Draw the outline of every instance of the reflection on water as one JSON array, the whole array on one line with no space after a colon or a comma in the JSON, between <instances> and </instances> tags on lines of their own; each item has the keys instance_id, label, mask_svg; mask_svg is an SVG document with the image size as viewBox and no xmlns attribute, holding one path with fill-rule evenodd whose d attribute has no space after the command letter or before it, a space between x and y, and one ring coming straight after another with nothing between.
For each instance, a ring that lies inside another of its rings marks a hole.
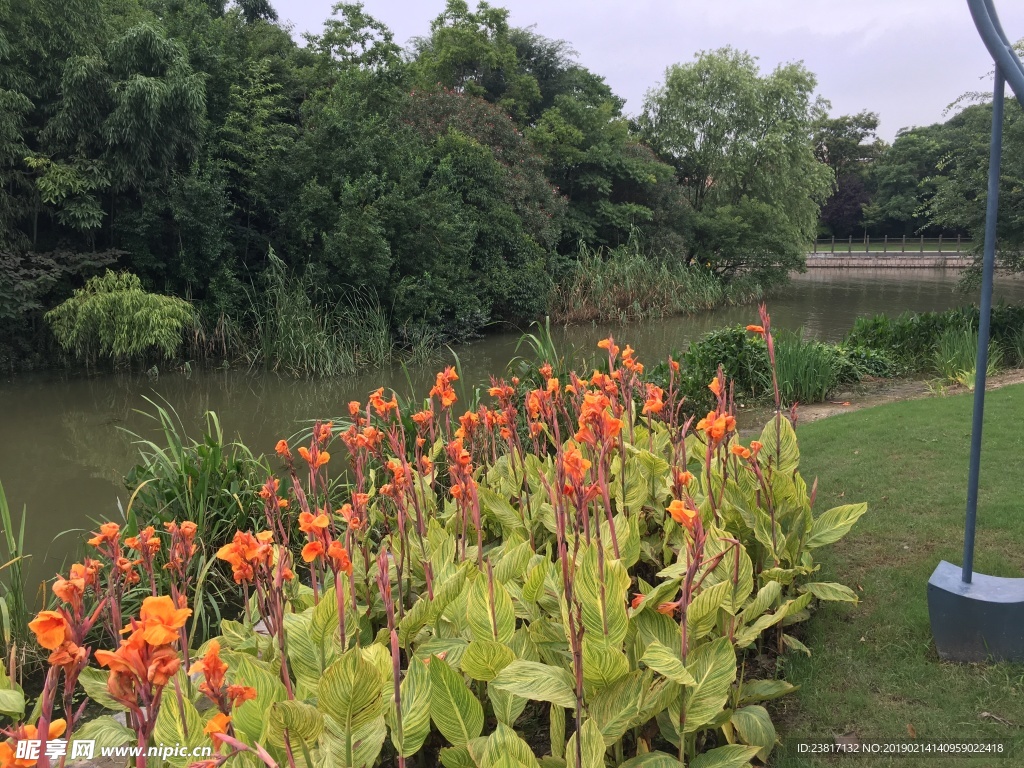
<instances>
[{"instance_id":1,"label":"reflection on water","mask_svg":"<svg viewBox=\"0 0 1024 768\"><path fill-rule=\"evenodd\" d=\"M62 530L89 527L96 518L118 515L118 502L128 502L120 480L135 458L130 432L155 439L153 422L137 411L150 409L146 397L171 404L194 436L199 436L204 412L217 411L227 438L238 437L257 452L271 452L278 437L294 434L312 419L340 414L350 399L364 399L369 391L383 385L408 393L407 375L399 366L326 381L297 381L262 372L208 371L163 374L154 382L142 375L109 375L93 377L26 376L0 382L0 476L14 511L28 507L27 549L36 555L30 571L37 580L55 573L78 537L53 538ZM796 277L786 291L768 302L775 327L801 328L817 338L840 340L858 315L940 310L977 300L975 296L956 293L956 274L939 270L818 270ZM590 353L609 331L636 348L641 359L657 360L712 328L755 321L755 309L741 306L700 316L618 326L597 325L556 330L555 339L562 349L573 347ZM485 384L488 374L502 372L515 354L519 335L506 332L457 349L467 382ZM996 295L1008 301L1024 302L1024 281L1001 280ZM424 396L432 379L432 368L408 371L417 395Z\"/></svg>"}]
</instances>

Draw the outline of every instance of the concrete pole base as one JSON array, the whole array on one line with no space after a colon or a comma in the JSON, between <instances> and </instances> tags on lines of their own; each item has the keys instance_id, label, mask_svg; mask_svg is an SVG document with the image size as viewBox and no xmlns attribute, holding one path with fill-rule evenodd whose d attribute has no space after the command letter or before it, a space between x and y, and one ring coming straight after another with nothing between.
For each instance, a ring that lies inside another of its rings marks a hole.
<instances>
[{"instance_id":1,"label":"concrete pole base","mask_svg":"<svg viewBox=\"0 0 1024 768\"><path fill-rule=\"evenodd\" d=\"M971 583L962 582L961 568L943 560L936 568L928 582L928 602L931 628L939 656L944 660L962 662L1008 661L1024 662L1024 578L1003 578L974 573Z\"/></svg>"}]
</instances>

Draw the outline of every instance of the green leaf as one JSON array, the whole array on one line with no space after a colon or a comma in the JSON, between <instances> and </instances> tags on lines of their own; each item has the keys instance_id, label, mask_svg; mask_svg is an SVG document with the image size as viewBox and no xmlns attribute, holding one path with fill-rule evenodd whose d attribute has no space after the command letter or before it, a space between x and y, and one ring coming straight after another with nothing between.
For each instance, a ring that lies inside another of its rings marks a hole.
<instances>
[{"instance_id":1,"label":"green leaf","mask_svg":"<svg viewBox=\"0 0 1024 768\"><path fill-rule=\"evenodd\" d=\"M564 758L566 725L566 710L559 706L552 704L549 711L549 736L552 756L556 758Z\"/></svg>"},{"instance_id":2,"label":"green leaf","mask_svg":"<svg viewBox=\"0 0 1024 768\"><path fill-rule=\"evenodd\" d=\"M515 722L524 711L528 701L524 698L500 689L495 688L488 683L487 694L497 720L510 727L514 726Z\"/></svg>"},{"instance_id":3,"label":"green leaf","mask_svg":"<svg viewBox=\"0 0 1024 768\"><path fill-rule=\"evenodd\" d=\"M588 698L588 712L601 731L605 745L609 747L622 738L640 715L640 707L645 694L645 674L635 670L612 685Z\"/></svg>"},{"instance_id":4,"label":"green leaf","mask_svg":"<svg viewBox=\"0 0 1024 768\"><path fill-rule=\"evenodd\" d=\"M494 680L501 671L516 659L515 653L506 645L491 640L483 639L471 641L462 657L460 663L462 670L471 678L475 680L488 681Z\"/></svg>"},{"instance_id":5,"label":"green leaf","mask_svg":"<svg viewBox=\"0 0 1024 768\"><path fill-rule=\"evenodd\" d=\"M582 605L582 617L585 630L591 637L603 637L610 646L620 646L628 633L627 594L630 582L630 576L620 561L606 559L604 563L603 591L596 546L587 547L580 558L579 572L576 582L578 595Z\"/></svg>"},{"instance_id":6,"label":"green leaf","mask_svg":"<svg viewBox=\"0 0 1024 768\"><path fill-rule=\"evenodd\" d=\"M682 764L677 759L662 752L650 752L630 759L622 763L618 768L681 768Z\"/></svg>"},{"instance_id":7,"label":"green leaf","mask_svg":"<svg viewBox=\"0 0 1024 768\"><path fill-rule=\"evenodd\" d=\"M689 763L689 768L742 768L749 765L750 761L758 752L758 748L738 745L726 745L698 755Z\"/></svg>"},{"instance_id":8,"label":"green leaf","mask_svg":"<svg viewBox=\"0 0 1024 768\"><path fill-rule=\"evenodd\" d=\"M538 768L538 763L529 745L515 733L513 729L499 722L495 731L488 737L486 747L480 768L497 768L503 759L513 767Z\"/></svg>"},{"instance_id":9,"label":"green leaf","mask_svg":"<svg viewBox=\"0 0 1024 768\"><path fill-rule=\"evenodd\" d=\"M609 686L629 672L629 661L624 652L618 647L606 644L602 638L589 638L585 636L583 640L583 663L584 679L587 684L599 689Z\"/></svg>"},{"instance_id":10,"label":"green leaf","mask_svg":"<svg viewBox=\"0 0 1024 768\"><path fill-rule=\"evenodd\" d=\"M506 644L510 643L515 631L515 615L513 603L504 586L495 579L492 587L485 575L480 574L469 587L467 596L466 615L469 626L473 633L474 639L487 639Z\"/></svg>"},{"instance_id":11,"label":"green leaf","mask_svg":"<svg viewBox=\"0 0 1024 768\"><path fill-rule=\"evenodd\" d=\"M452 747L442 748L439 755L442 765L446 768L479 768L469 752L468 748L464 746Z\"/></svg>"},{"instance_id":12,"label":"green leaf","mask_svg":"<svg viewBox=\"0 0 1024 768\"><path fill-rule=\"evenodd\" d=\"M604 758L606 747L600 729L593 719L588 719L583 725L579 733L574 733L570 739L566 748L567 768L605 768ZM581 760L577 762L577 742L580 746Z\"/></svg>"},{"instance_id":13,"label":"green leaf","mask_svg":"<svg viewBox=\"0 0 1024 768\"><path fill-rule=\"evenodd\" d=\"M776 465L776 446L780 445L780 455L776 471L789 475L799 467L799 450L797 438L791 422L783 415L780 419L773 418L764 426L760 440L763 446L758 458Z\"/></svg>"},{"instance_id":14,"label":"green leaf","mask_svg":"<svg viewBox=\"0 0 1024 768\"><path fill-rule=\"evenodd\" d=\"M483 513L498 522L504 531L509 533L519 531L526 533L526 528L520 516L510 502L503 498L493 491L481 485L478 490L481 509Z\"/></svg>"},{"instance_id":15,"label":"green leaf","mask_svg":"<svg viewBox=\"0 0 1024 768\"><path fill-rule=\"evenodd\" d=\"M803 653L808 656L812 656L810 649L800 641L791 635L784 634L782 638L785 645L792 650L795 650Z\"/></svg>"},{"instance_id":16,"label":"green leaf","mask_svg":"<svg viewBox=\"0 0 1024 768\"><path fill-rule=\"evenodd\" d=\"M179 744L192 747L208 744L208 737L203 731L205 723L190 700L186 698L180 700L172 694L167 696L159 710L153 734L153 738L156 743L171 744ZM187 756L174 756L164 758L174 766L185 766L193 761Z\"/></svg>"},{"instance_id":17,"label":"green leaf","mask_svg":"<svg viewBox=\"0 0 1024 768\"><path fill-rule=\"evenodd\" d=\"M0 689L0 713L7 715L18 721L24 713L26 703L24 693L13 689Z\"/></svg>"},{"instance_id":18,"label":"green leaf","mask_svg":"<svg viewBox=\"0 0 1024 768\"><path fill-rule=\"evenodd\" d=\"M117 701L110 695L107 685L109 675L108 671L87 667L80 674L79 681L88 697L105 708L116 711L127 711L126 707Z\"/></svg>"},{"instance_id":19,"label":"green leaf","mask_svg":"<svg viewBox=\"0 0 1024 768\"><path fill-rule=\"evenodd\" d=\"M731 582L724 581L704 589L693 599L688 610L687 615L688 634L691 644L701 639L714 629L717 622L718 612L728 600L732 590Z\"/></svg>"},{"instance_id":20,"label":"green leaf","mask_svg":"<svg viewBox=\"0 0 1024 768\"><path fill-rule=\"evenodd\" d=\"M750 680L743 682L739 704L742 705L779 698L800 688L782 680Z\"/></svg>"},{"instance_id":21,"label":"green leaf","mask_svg":"<svg viewBox=\"0 0 1024 768\"><path fill-rule=\"evenodd\" d=\"M301 744L310 749L316 744L324 728L324 715L315 707L297 700L288 700L280 702L275 702L266 713L266 720L262 740L275 747L283 749L285 745L284 735L287 730L289 742L293 750L298 751Z\"/></svg>"},{"instance_id":22,"label":"green leaf","mask_svg":"<svg viewBox=\"0 0 1024 768\"><path fill-rule=\"evenodd\" d=\"M686 733L695 732L715 718L725 705L737 674L737 667L735 649L726 636L701 646L691 653L688 661L687 670L696 681L685 688L686 710Z\"/></svg>"},{"instance_id":23,"label":"green leaf","mask_svg":"<svg viewBox=\"0 0 1024 768\"><path fill-rule=\"evenodd\" d=\"M405 677L400 685L402 723L401 738L398 734L395 703L393 701L386 716L391 729L391 737L396 749L405 757L410 757L418 751L430 733L430 677L427 665L413 657L409 662Z\"/></svg>"},{"instance_id":24,"label":"green leaf","mask_svg":"<svg viewBox=\"0 0 1024 768\"><path fill-rule=\"evenodd\" d=\"M743 743L760 748L757 754L759 760L765 763L776 742L776 731L769 714L765 708L759 705L752 705L739 708L733 712L731 722Z\"/></svg>"},{"instance_id":25,"label":"green leaf","mask_svg":"<svg viewBox=\"0 0 1024 768\"><path fill-rule=\"evenodd\" d=\"M867 512L867 503L840 506L830 509L814 520L810 533L805 543L806 548L811 549L834 543L847 534L855 523Z\"/></svg>"},{"instance_id":26,"label":"green leaf","mask_svg":"<svg viewBox=\"0 0 1024 768\"><path fill-rule=\"evenodd\" d=\"M379 716L366 722L354 732L346 732L334 718L327 714L324 719L324 729L317 754L316 768L372 768L375 764L388 734L384 716Z\"/></svg>"},{"instance_id":27,"label":"green leaf","mask_svg":"<svg viewBox=\"0 0 1024 768\"><path fill-rule=\"evenodd\" d=\"M381 676L376 666L366 661L360 648L354 647L344 654L325 671L319 685L318 707L332 717L346 740L345 757L350 764L354 759L352 740L356 732L383 716L383 701Z\"/></svg>"},{"instance_id":28,"label":"green leaf","mask_svg":"<svg viewBox=\"0 0 1024 768\"><path fill-rule=\"evenodd\" d=\"M428 622L432 608L432 601L425 595L420 597L406 613L397 627L400 644L404 647L408 647L419 632Z\"/></svg>"},{"instance_id":29,"label":"green leaf","mask_svg":"<svg viewBox=\"0 0 1024 768\"><path fill-rule=\"evenodd\" d=\"M524 584L522 592L524 600L530 603L536 603L543 594L546 578L549 572L550 566L550 561L546 559L540 561L528 571Z\"/></svg>"},{"instance_id":30,"label":"green leaf","mask_svg":"<svg viewBox=\"0 0 1024 768\"><path fill-rule=\"evenodd\" d=\"M681 685L693 685L697 682L684 665L678 655L655 639L648 646L641 659L643 663L665 677Z\"/></svg>"},{"instance_id":31,"label":"green leaf","mask_svg":"<svg viewBox=\"0 0 1024 768\"><path fill-rule=\"evenodd\" d=\"M576 708L575 682L571 675L562 668L536 662L517 660L506 666L491 683L492 687L532 700L545 701L571 709Z\"/></svg>"},{"instance_id":32,"label":"green leaf","mask_svg":"<svg viewBox=\"0 0 1024 768\"><path fill-rule=\"evenodd\" d=\"M236 708L233 714L232 725L248 740L254 742L259 739L263 731L265 715L273 703L286 700L287 693L280 678L267 663L258 660L248 654L233 652L222 652L222 656L229 667L229 683L252 686L257 692L256 698L245 702ZM166 744L173 742L164 740Z\"/></svg>"},{"instance_id":33,"label":"green leaf","mask_svg":"<svg viewBox=\"0 0 1024 768\"><path fill-rule=\"evenodd\" d=\"M430 711L431 718L446 739L455 746L464 746L471 740L481 735L484 722L483 708L480 703L468 688L463 678L443 660L433 656L429 665L430 688L431 686Z\"/></svg>"},{"instance_id":34,"label":"green leaf","mask_svg":"<svg viewBox=\"0 0 1024 768\"><path fill-rule=\"evenodd\" d=\"M137 736L134 731L116 721L112 716L104 715L87 721L74 731L74 739L81 740L93 740L103 746L116 747L137 743ZM197 716L197 724L200 729L204 726Z\"/></svg>"},{"instance_id":35,"label":"green leaf","mask_svg":"<svg viewBox=\"0 0 1024 768\"><path fill-rule=\"evenodd\" d=\"M847 586L838 583L822 582L811 582L803 585L802 588L806 590L819 600L832 601L840 601L858 603L859 599L855 592Z\"/></svg>"}]
</instances>

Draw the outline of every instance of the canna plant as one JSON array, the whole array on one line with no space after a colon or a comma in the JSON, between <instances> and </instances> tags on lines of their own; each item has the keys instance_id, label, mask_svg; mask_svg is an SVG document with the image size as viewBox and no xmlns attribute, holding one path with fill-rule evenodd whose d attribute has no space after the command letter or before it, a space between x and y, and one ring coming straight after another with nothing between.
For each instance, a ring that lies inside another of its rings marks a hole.
<instances>
[{"instance_id":1,"label":"canna plant","mask_svg":"<svg viewBox=\"0 0 1024 768\"><path fill-rule=\"evenodd\" d=\"M791 416L783 413L775 380L777 412L755 440L739 440L732 386L721 370L707 386L715 406L700 419L687 415L679 363L669 359L667 388L645 382L634 351L608 338L599 344L608 361L588 378L539 365L537 387L495 379L487 393L494 402L457 415L456 370L441 371L422 409L409 413L380 390L349 406L349 424L317 423L306 446L276 445L287 483L270 476L261 490L265 530L240 532L216 554L230 566L245 609L237 621L221 621L221 634L189 653L184 629L188 584L179 580L160 649L180 644L182 664L158 691L138 682L150 705L117 732L124 741L166 740L218 749L202 766L236 765L298 768L444 765L448 768L732 767L767 760L778 738L764 703L794 690L785 680L748 678L743 671L747 649L807 652L793 628L811 616L816 600L857 601L849 587L815 580L814 551L843 537L867 509L861 503L813 514L815 492L799 474L799 450ZM99 614L114 628L120 584L156 566L160 547L137 541L140 558L119 564L115 530L98 537L109 577L93 588ZM86 666L78 682L101 705L133 711L115 674ZM760 323L747 330L762 337L774 366L770 319L762 307ZM182 546L184 521L168 531L178 564L195 550ZM328 477L333 452L345 457L344 483ZM115 731L107 717L82 727ZM171 756L165 762L184 767L192 758ZM97 651L97 661L112 667L111 654ZM144 602L139 627L151 620Z\"/></svg>"}]
</instances>

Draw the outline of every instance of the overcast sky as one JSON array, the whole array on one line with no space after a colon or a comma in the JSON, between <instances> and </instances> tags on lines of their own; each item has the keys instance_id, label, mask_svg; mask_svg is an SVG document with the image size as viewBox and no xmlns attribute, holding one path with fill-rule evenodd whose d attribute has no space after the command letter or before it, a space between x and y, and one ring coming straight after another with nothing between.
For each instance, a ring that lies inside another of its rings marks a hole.
<instances>
[{"instance_id":1,"label":"overcast sky","mask_svg":"<svg viewBox=\"0 0 1024 768\"><path fill-rule=\"evenodd\" d=\"M831 101L834 115L870 110L881 115L880 135L890 141L901 127L928 124L942 120L945 107L964 91L990 88L991 61L974 28L964 0L504 0L491 3L510 9L513 26L534 26L545 37L568 40L579 53L579 62L605 78L616 93L627 99L627 112L639 112L646 90L660 82L668 65L691 60L697 51L730 45L754 53L765 70L781 62L801 60L818 76L820 94ZM396 41L404 45L413 37L426 34L431 20L444 8L445 0L364 0L365 9L394 30ZM292 22L296 33L318 30L331 11L333 0L272 0L282 20ZM1006 34L1013 39L1024 38L1024 1L995 0Z\"/></svg>"}]
</instances>

